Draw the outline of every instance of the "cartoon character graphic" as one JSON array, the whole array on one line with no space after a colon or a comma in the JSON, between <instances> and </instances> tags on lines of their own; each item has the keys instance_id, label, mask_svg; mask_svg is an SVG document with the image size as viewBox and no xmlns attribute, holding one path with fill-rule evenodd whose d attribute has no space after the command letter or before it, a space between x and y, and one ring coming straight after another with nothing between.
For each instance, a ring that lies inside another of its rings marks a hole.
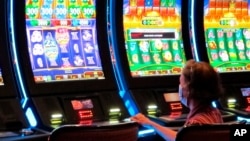
<instances>
[{"instance_id":1,"label":"cartoon character graphic","mask_svg":"<svg viewBox=\"0 0 250 141\"><path fill-rule=\"evenodd\" d=\"M241 60L245 60L246 58L244 51L245 53L245 47L244 43L242 39L239 40L235 40L237 41L235 43L238 50L238 55Z\"/></svg>"},{"instance_id":2,"label":"cartoon character graphic","mask_svg":"<svg viewBox=\"0 0 250 141\"><path fill-rule=\"evenodd\" d=\"M145 41L141 41L139 44L139 48L141 52L146 53L150 52L149 51L149 45L150 47L149 42Z\"/></svg>"},{"instance_id":3,"label":"cartoon character graphic","mask_svg":"<svg viewBox=\"0 0 250 141\"><path fill-rule=\"evenodd\" d=\"M169 62L173 60L173 57L170 51L166 51L163 53L163 57L164 61Z\"/></svg>"},{"instance_id":4,"label":"cartoon character graphic","mask_svg":"<svg viewBox=\"0 0 250 141\"><path fill-rule=\"evenodd\" d=\"M69 32L67 28L58 28L55 33L55 37L57 42L58 43L60 48L61 48L61 52L64 53L68 53L67 47L70 39Z\"/></svg>"},{"instance_id":5,"label":"cartoon character graphic","mask_svg":"<svg viewBox=\"0 0 250 141\"><path fill-rule=\"evenodd\" d=\"M229 61L229 57L227 51L223 50L221 51L219 51L219 55L221 60L224 61Z\"/></svg>"},{"instance_id":6,"label":"cartoon character graphic","mask_svg":"<svg viewBox=\"0 0 250 141\"><path fill-rule=\"evenodd\" d=\"M163 47L163 44L161 40L155 40L154 47L159 51L161 51Z\"/></svg>"},{"instance_id":7,"label":"cartoon character graphic","mask_svg":"<svg viewBox=\"0 0 250 141\"><path fill-rule=\"evenodd\" d=\"M250 29L245 29L243 30L243 34L245 38L246 39L250 39Z\"/></svg>"},{"instance_id":8,"label":"cartoon character graphic","mask_svg":"<svg viewBox=\"0 0 250 141\"><path fill-rule=\"evenodd\" d=\"M160 54L153 54L153 60L154 60L156 64L160 64L161 62Z\"/></svg>"},{"instance_id":9,"label":"cartoon character graphic","mask_svg":"<svg viewBox=\"0 0 250 141\"><path fill-rule=\"evenodd\" d=\"M238 40L237 39L235 43L238 50L244 50L245 46L244 48L244 43L242 39Z\"/></svg>"},{"instance_id":10,"label":"cartoon character graphic","mask_svg":"<svg viewBox=\"0 0 250 141\"><path fill-rule=\"evenodd\" d=\"M148 41L142 41L140 42L139 43L139 49L141 52L141 56L144 63L146 63L150 62L149 48L150 46Z\"/></svg>"},{"instance_id":11,"label":"cartoon character graphic","mask_svg":"<svg viewBox=\"0 0 250 141\"><path fill-rule=\"evenodd\" d=\"M58 66L57 61L56 63L57 56L58 58L59 51L58 47L53 37L52 38L52 33L50 32L49 31L46 35L43 45L44 45L44 51L45 55L48 59L50 63L50 66Z\"/></svg>"},{"instance_id":12,"label":"cartoon character graphic","mask_svg":"<svg viewBox=\"0 0 250 141\"><path fill-rule=\"evenodd\" d=\"M217 47L216 43L214 42L216 41L209 41L208 43L208 47L211 49L216 49Z\"/></svg>"}]
</instances>

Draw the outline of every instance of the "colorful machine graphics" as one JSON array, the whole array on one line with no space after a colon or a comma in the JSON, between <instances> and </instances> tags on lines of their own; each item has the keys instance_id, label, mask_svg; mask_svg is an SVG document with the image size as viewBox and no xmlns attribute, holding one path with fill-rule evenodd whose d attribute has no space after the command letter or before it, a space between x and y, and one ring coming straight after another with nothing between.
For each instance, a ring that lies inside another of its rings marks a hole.
<instances>
[{"instance_id":1,"label":"colorful machine graphics","mask_svg":"<svg viewBox=\"0 0 250 141\"><path fill-rule=\"evenodd\" d=\"M220 72L231 72L250 71L250 21L249 4L250 0L204 0L204 24L206 41L206 45L210 63Z\"/></svg>"},{"instance_id":2,"label":"colorful machine graphics","mask_svg":"<svg viewBox=\"0 0 250 141\"><path fill-rule=\"evenodd\" d=\"M3 85L4 85L2 74L1 69L0 67L0 86Z\"/></svg>"},{"instance_id":3,"label":"colorful machine graphics","mask_svg":"<svg viewBox=\"0 0 250 141\"><path fill-rule=\"evenodd\" d=\"M125 43L130 70L132 77L144 77L148 76L171 75L179 75L186 60L184 52L183 45L181 29L181 0L124 0L124 19L123 23L124 29Z\"/></svg>"},{"instance_id":4,"label":"colorful machine graphics","mask_svg":"<svg viewBox=\"0 0 250 141\"><path fill-rule=\"evenodd\" d=\"M71 114L75 116L72 117L72 119L74 122L75 123L87 125L91 125L93 122L98 121L104 117L103 108L100 102L99 98L95 97L90 97L86 98L68 99L65 100L67 106L71 107L70 110L72 110Z\"/></svg>"},{"instance_id":5,"label":"colorful machine graphics","mask_svg":"<svg viewBox=\"0 0 250 141\"><path fill-rule=\"evenodd\" d=\"M97 41L96 28L96 17L95 0L26 0L26 22L29 52L35 81L38 82L47 82L64 81L79 80L100 79L104 79Z\"/></svg>"},{"instance_id":6,"label":"colorful machine graphics","mask_svg":"<svg viewBox=\"0 0 250 141\"><path fill-rule=\"evenodd\" d=\"M245 105L246 108L244 109L248 112L250 112L250 88L241 88L242 96L244 97L245 101L246 105L245 103L246 107Z\"/></svg>"}]
</instances>

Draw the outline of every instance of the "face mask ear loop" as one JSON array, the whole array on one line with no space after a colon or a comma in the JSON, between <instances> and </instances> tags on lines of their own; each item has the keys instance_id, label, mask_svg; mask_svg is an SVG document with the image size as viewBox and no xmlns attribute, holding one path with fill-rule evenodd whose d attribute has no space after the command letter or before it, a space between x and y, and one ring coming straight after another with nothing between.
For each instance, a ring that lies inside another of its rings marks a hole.
<instances>
[{"instance_id":1,"label":"face mask ear loop","mask_svg":"<svg viewBox=\"0 0 250 141\"><path fill-rule=\"evenodd\" d=\"M178 91L181 103L187 107L188 107L187 103L187 99L188 98L184 97L183 92L182 88L183 89L180 84L179 86L179 93Z\"/></svg>"}]
</instances>

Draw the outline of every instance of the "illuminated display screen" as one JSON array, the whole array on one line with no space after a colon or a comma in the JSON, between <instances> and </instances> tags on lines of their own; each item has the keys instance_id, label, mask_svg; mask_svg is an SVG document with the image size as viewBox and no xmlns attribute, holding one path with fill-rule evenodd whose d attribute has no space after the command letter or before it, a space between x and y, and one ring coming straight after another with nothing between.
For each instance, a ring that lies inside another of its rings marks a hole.
<instances>
[{"instance_id":1,"label":"illuminated display screen","mask_svg":"<svg viewBox=\"0 0 250 141\"><path fill-rule=\"evenodd\" d=\"M86 99L88 100L72 100L71 103L73 107L74 110L79 110L88 109L92 109L93 108L93 104L91 99Z\"/></svg>"},{"instance_id":2,"label":"illuminated display screen","mask_svg":"<svg viewBox=\"0 0 250 141\"><path fill-rule=\"evenodd\" d=\"M73 111L73 115L71 115L75 121L76 119L76 123L87 124L87 123L91 123L92 121L96 121L101 119L105 116L103 116L103 111L101 107L100 102L97 98L91 97L91 98L73 99L72 99L69 101Z\"/></svg>"},{"instance_id":3,"label":"illuminated display screen","mask_svg":"<svg viewBox=\"0 0 250 141\"><path fill-rule=\"evenodd\" d=\"M4 85L2 74L1 69L0 67L0 86L3 85Z\"/></svg>"},{"instance_id":4,"label":"illuminated display screen","mask_svg":"<svg viewBox=\"0 0 250 141\"><path fill-rule=\"evenodd\" d=\"M180 98L178 93L164 93L164 96L165 102L169 103L170 111L179 111L183 109L182 105L180 101Z\"/></svg>"},{"instance_id":5,"label":"illuminated display screen","mask_svg":"<svg viewBox=\"0 0 250 141\"><path fill-rule=\"evenodd\" d=\"M206 41L206 45L210 63L220 72L233 72L250 71L250 21L249 4L250 0L204 0L204 24Z\"/></svg>"},{"instance_id":6,"label":"illuminated display screen","mask_svg":"<svg viewBox=\"0 0 250 141\"><path fill-rule=\"evenodd\" d=\"M67 81L80 80L101 79L105 79L102 69L102 65L100 59L98 46L96 36L96 13L95 0L26 0L26 24L28 41L28 45L31 63L34 76L35 82L48 82Z\"/></svg>"},{"instance_id":7,"label":"illuminated display screen","mask_svg":"<svg viewBox=\"0 0 250 141\"><path fill-rule=\"evenodd\" d=\"M123 19L123 23L125 40L125 44L131 75L133 77L145 77L149 76L170 75L179 75L186 60L184 52L183 45L181 29L181 0L124 0L123 7L124 12Z\"/></svg>"},{"instance_id":8,"label":"illuminated display screen","mask_svg":"<svg viewBox=\"0 0 250 141\"><path fill-rule=\"evenodd\" d=\"M93 118L94 114L93 113L93 109L94 107L91 99L87 99L83 100L72 100L71 103L73 108L75 112L75 114L78 120L78 123L87 124L92 123Z\"/></svg>"},{"instance_id":9,"label":"illuminated display screen","mask_svg":"<svg viewBox=\"0 0 250 141\"><path fill-rule=\"evenodd\" d=\"M246 97L250 97L250 88L241 88L242 96Z\"/></svg>"},{"instance_id":10,"label":"illuminated display screen","mask_svg":"<svg viewBox=\"0 0 250 141\"><path fill-rule=\"evenodd\" d=\"M245 101L246 104L245 109L245 111L250 112L250 88L241 88L242 95L245 99L246 103Z\"/></svg>"},{"instance_id":11,"label":"illuminated display screen","mask_svg":"<svg viewBox=\"0 0 250 141\"><path fill-rule=\"evenodd\" d=\"M166 102L175 102L180 101L180 98L178 93L164 93L164 98Z\"/></svg>"}]
</instances>

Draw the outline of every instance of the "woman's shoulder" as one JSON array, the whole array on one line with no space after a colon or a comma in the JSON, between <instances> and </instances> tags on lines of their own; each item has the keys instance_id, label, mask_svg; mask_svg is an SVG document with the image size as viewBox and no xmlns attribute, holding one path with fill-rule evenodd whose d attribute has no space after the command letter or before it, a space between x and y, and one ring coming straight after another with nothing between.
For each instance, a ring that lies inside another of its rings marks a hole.
<instances>
[{"instance_id":1,"label":"woman's shoulder","mask_svg":"<svg viewBox=\"0 0 250 141\"><path fill-rule=\"evenodd\" d=\"M202 112L196 114L191 118L186 120L188 121L184 124L187 125L203 124L221 123L223 122L221 114L219 110L215 108L213 108L209 110L205 110Z\"/></svg>"}]
</instances>

